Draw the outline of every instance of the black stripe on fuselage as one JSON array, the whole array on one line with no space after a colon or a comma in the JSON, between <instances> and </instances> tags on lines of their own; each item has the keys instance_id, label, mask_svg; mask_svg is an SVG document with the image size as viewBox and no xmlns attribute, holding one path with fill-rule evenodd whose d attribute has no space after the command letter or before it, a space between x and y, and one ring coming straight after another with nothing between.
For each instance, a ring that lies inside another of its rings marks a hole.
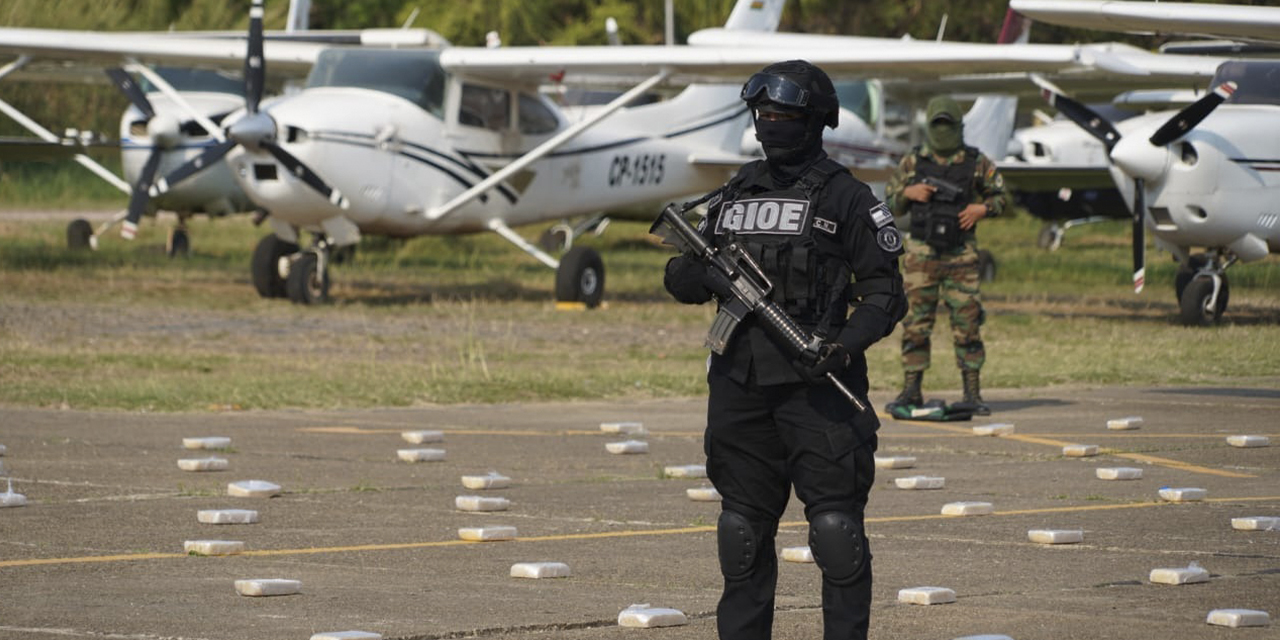
<instances>
[{"instance_id":1,"label":"black stripe on fuselage","mask_svg":"<svg viewBox=\"0 0 1280 640\"><path fill-rule=\"evenodd\" d=\"M309 137L318 140L373 149L378 148L372 136L342 132L328 132L324 133L310 133ZM458 166L477 175L481 180L489 176L482 168L470 162L463 162L439 151L425 146L409 142L399 141L400 146L423 151L437 157L445 159ZM477 183L470 180L449 168L424 156L400 149L398 155L414 160L432 167L449 176L464 187L469 189ZM494 187L513 205L518 199L518 195L504 184ZM483 202L488 199L483 193L479 198Z\"/></svg>"}]
</instances>

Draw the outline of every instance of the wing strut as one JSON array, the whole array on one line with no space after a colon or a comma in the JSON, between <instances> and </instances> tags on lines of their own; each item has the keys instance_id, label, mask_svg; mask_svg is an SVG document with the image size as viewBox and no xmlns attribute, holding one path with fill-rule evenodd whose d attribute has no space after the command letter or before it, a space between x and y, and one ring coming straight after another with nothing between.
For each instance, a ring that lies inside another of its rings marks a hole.
<instances>
[{"instance_id":1,"label":"wing strut","mask_svg":"<svg viewBox=\"0 0 1280 640\"><path fill-rule=\"evenodd\" d=\"M184 110L212 136L220 142L225 142L226 138L221 127L211 121L207 116L196 109L184 98L166 81L158 74L146 66L133 61L125 66L126 70L138 73L144 77L153 84L163 93L174 101L178 106Z\"/></svg>"},{"instance_id":2,"label":"wing strut","mask_svg":"<svg viewBox=\"0 0 1280 640\"><path fill-rule=\"evenodd\" d=\"M575 124L548 140L467 190L442 206L427 211L425 215L430 220L438 220L453 212L535 161L541 158L586 130L667 78L671 72L665 68L612 101L591 117Z\"/></svg>"},{"instance_id":3,"label":"wing strut","mask_svg":"<svg viewBox=\"0 0 1280 640\"><path fill-rule=\"evenodd\" d=\"M558 261L526 240L500 220L494 219L488 222L489 228L530 255L542 262L553 269L558 269L559 265Z\"/></svg>"},{"instance_id":4,"label":"wing strut","mask_svg":"<svg viewBox=\"0 0 1280 640\"><path fill-rule=\"evenodd\" d=\"M5 101L0 99L0 110L25 128L47 142L55 144L61 143L60 138L28 117L20 111ZM132 191L131 186L123 180L85 154L81 153L74 155L74 160L125 193L129 195ZM16 60L0 68L0 80L21 68L32 58L27 56L21 56Z\"/></svg>"}]
</instances>

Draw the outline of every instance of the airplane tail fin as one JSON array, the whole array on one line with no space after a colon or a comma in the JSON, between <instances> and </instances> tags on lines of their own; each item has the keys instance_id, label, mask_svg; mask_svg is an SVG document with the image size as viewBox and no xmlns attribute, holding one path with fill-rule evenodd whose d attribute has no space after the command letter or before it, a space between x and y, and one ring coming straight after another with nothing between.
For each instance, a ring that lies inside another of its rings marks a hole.
<instances>
[{"instance_id":1,"label":"airplane tail fin","mask_svg":"<svg viewBox=\"0 0 1280 640\"><path fill-rule=\"evenodd\" d=\"M1006 157L1015 122L1017 105L1016 96L980 96L964 117L965 143L977 148L990 158L997 161ZM1009 8L996 44L1024 44L1029 41L1030 29L1030 20L1013 10Z\"/></svg>"},{"instance_id":2,"label":"airplane tail fin","mask_svg":"<svg viewBox=\"0 0 1280 640\"><path fill-rule=\"evenodd\" d=\"M778 29L785 0L738 0L724 26L725 30L774 32Z\"/></svg>"}]
</instances>

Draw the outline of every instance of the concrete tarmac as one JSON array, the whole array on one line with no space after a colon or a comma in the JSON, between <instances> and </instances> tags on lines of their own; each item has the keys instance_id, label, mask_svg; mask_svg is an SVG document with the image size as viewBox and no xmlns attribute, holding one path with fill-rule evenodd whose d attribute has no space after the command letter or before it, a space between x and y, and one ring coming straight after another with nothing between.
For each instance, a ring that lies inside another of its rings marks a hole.
<instances>
[{"instance_id":1,"label":"concrete tarmac","mask_svg":"<svg viewBox=\"0 0 1280 640\"><path fill-rule=\"evenodd\" d=\"M194 414L151 414L0 408L1 463L29 504L0 510L0 639L78 638L220 640L303 640L325 631L365 630L391 638L713 639L720 582L714 532L718 503L689 501L684 491L707 480L662 478L666 465L703 464L704 398L654 401L455 406L353 411L234 411ZM1228 388L1055 388L990 391L994 415L965 423L882 422L879 456L914 456L915 468L879 470L867 515L876 572L871 639L945 639L999 633L1018 640L1076 638L1249 640L1280 637L1280 621L1263 628L1226 629L1205 624L1213 609L1256 609L1280 619L1280 531L1233 531L1232 518L1280 515L1280 380L1267 377ZM820 573L814 565L781 562L774 639L821 638ZM618 613L633 603L679 609L690 617L686 626L646 630L618 628ZM604 444L626 438L600 432L600 423L640 420L648 431L648 454L610 455ZM236 595L234 580L282 577L302 581L301 594L258 598ZM564 561L574 573L570 578L533 580L508 577L513 562ZM1173 586L1149 583L1150 570L1194 564L1211 572L1207 583ZM935 585L955 590L957 603L928 606L899 604L899 589ZM243 540L246 553L222 557L187 556L184 540ZM197 510L257 509L257 525L213 525L197 523ZM481 494L509 498L508 511L475 514L454 509L455 496ZM515 525L516 541L474 543L459 540L459 527ZM807 544L801 506L794 499L777 538L779 548ZM464 489L459 478L492 470L513 478L511 488L486 492ZM1028 529L1082 529L1083 543L1051 546L1029 542ZM262 479L283 487L276 498L229 497L228 483ZM1165 486L1207 489L1207 500L1179 505L1161 501L1157 491ZM945 489L898 490L893 479L913 475L945 477ZM989 501L994 515L943 516L944 503ZM227 458L226 472L182 472L179 458ZM227 451L184 450L183 437L230 436ZM401 463L397 449L444 448L443 462ZM1140 467L1139 481L1100 481L1094 472L1101 467ZM411 445L399 433L412 430L444 430L444 443ZM1270 448L1235 448L1225 438L1245 434L1270 436ZM1001 437L973 436L972 426L1012 422L1016 433ZM1098 444L1101 455L1079 459L1062 455L1065 444ZM1137 431L1108 431L1107 419L1141 415Z\"/></svg>"}]
</instances>

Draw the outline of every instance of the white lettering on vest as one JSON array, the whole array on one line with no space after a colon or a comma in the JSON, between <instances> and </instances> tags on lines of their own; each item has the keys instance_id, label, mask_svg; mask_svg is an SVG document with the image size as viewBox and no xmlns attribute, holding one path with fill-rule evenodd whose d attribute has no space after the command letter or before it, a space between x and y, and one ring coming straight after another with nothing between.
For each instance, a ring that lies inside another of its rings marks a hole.
<instances>
[{"instance_id":1,"label":"white lettering on vest","mask_svg":"<svg viewBox=\"0 0 1280 640\"><path fill-rule=\"evenodd\" d=\"M725 204L717 221L715 233L721 235L730 232L749 234L801 235L804 231L810 213L810 203L805 200L770 198L757 198L737 201Z\"/></svg>"}]
</instances>

